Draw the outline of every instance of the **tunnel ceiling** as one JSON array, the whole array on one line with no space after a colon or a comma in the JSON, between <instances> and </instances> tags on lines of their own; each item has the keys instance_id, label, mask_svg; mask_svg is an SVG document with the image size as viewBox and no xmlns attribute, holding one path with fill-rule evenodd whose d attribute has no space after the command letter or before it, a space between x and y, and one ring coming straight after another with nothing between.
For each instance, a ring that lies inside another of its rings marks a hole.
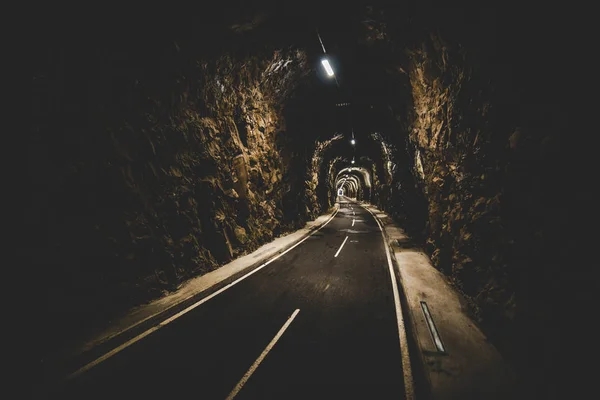
<instances>
[{"instance_id":1,"label":"tunnel ceiling","mask_svg":"<svg viewBox=\"0 0 600 400\"><path fill-rule=\"evenodd\" d=\"M362 141L377 131L385 133L394 123L394 111L402 111L410 100L410 91L407 76L401 73L402 67L398 64L406 60L401 51L393 52L385 46L378 45L378 29L383 29L376 20L379 13L362 4L330 3L309 3L284 5L269 4L244 5L232 13L226 13L225 20L220 22L212 21L209 26L216 26L221 38L214 31L210 33L211 42L219 42L237 51L250 53L262 48L285 48L290 46L301 49L306 53L310 72L299 82L294 82L294 96L286 101L287 108L295 108L304 115L310 115L314 125L321 126L328 136L340 131L348 135L353 129L357 138ZM318 30L336 74L337 86L334 80L326 78L320 63L323 55L317 35ZM198 24L191 24L190 33L179 33L190 42L190 46L200 46L190 38L202 36L206 29L197 28ZM409 7L402 4L403 18L408 18Z\"/></svg>"},{"instance_id":2,"label":"tunnel ceiling","mask_svg":"<svg viewBox=\"0 0 600 400\"><path fill-rule=\"evenodd\" d=\"M224 2L212 7L209 13L197 8L177 12L147 9L137 17L134 24L128 11L106 18L110 23L110 29L93 21L68 21L55 30L55 35L43 39L39 46L45 45L44 40L63 40L81 48L91 48L96 43L108 43L122 53L122 59L129 70L140 70L150 80L164 80L164 70L185 74L178 65L178 60L191 55L207 59L226 52L242 55L267 53L273 49L298 48L306 53L309 72L299 81L290 82L293 95L287 97L283 105L289 112L299 114L294 123L307 122L306 131L316 139L324 140L337 133L349 134L353 131L359 143L357 158L373 151L362 146L374 131L386 136L396 123L394 114L406 108L410 95L407 77L399 72L398 57L402 58L401 51L394 55L388 48L376 45L380 27L377 21L378 13L362 4L326 3L279 4L272 2ZM319 62L323 54L316 33L318 29L334 68L339 86L325 77ZM403 4L400 8L407 17L411 9ZM74 30L82 32L79 37L71 35ZM310 121L306 121L305 115L311 115ZM345 158L349 154L339 153Z\"/></svg>"},{"instance_id":3,"label":"tunnel ceiling","mask_svg":"<svg viewBox=\"0 0 600 400\"><path fill-rule=\"evenodd\" d=\"M318 13L308 4L279 6L270 4L256 5L245 4L220 18L209 19L202 23L179 24L170 35L177 44L178 51L194 52L201 47L205 58L226 50L238 54L266 54L273 49L298 48L306 54L308 72L298 81L289 81L289 94L281 99L289 131L285 146L297 149L308 146L315 141L325 142L337 135L343 135L343 139L329 144L322 152L321 166L316 178L320 186L325 185L330 193L335 193L335 178L340 169L350 166L367 168L371 175L379 175L376 182L385 182L385 172L390 170L380 142L385 136L398 143L404 140L397 116L407 115L406 110L411 101L409 83L400 65L405 59L401 51L395 53L379 42L382 34L378 13L362 5L342 5L344 13L340 12L340 5L317 5ZM323 41L338 81L326 78L320 64L323 54L317 35L317 29ZM352 136L357 140L356 147L347 144Z\"/></svg>"}]
</instances>

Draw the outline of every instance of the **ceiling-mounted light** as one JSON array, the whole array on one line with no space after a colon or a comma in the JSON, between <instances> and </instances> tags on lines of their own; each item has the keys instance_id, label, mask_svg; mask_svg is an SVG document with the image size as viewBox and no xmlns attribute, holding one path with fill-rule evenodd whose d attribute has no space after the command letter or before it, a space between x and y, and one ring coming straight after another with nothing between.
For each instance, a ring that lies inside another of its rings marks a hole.
<instances>
[{"instance_id":1,"label":"ceiling-mounted light","mask_svg":"<svg viewBox=\"0 0 600 400\"><path fill-rule=\"evenodd\" d=\"M354 157L351 161L352 164L356 163L355 162Z\"/></svg>"},{"instance_id":2,"label":"ceiling-mounted light","mask_svg":"<svg viewBox=\"0 0 600 400\"><path fill-rule=\"evenodd\" d=\"M328 60L326 58L321 61L325 69L327 74L329 77L333 77L334 76L334 72Z\"/></svg>"},{"instance_id":3,"label":"ceiling-mounted light","mask_svg":"<svg viewBox=\"0 0 600 400\"><path fill-rule=\"evenodd\" d=\"M350 141L351 144L354 145L356 144L356 141L353 137Z\"/></svg>"}]
</instances>

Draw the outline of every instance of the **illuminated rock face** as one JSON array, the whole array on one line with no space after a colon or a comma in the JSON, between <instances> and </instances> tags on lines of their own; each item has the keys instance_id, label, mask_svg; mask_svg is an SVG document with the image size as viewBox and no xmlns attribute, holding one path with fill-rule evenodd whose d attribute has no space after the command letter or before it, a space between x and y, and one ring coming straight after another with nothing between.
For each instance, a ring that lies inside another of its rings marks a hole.
<instances>
[{"instance_id":1,"label":"illuminated rock face","mask_svg":"<svg viewBox=\"0 0 600 400\"><path fill-rule=\"evenodd\" d=\"M428 211L426 234L428 247L435 265L452 279L457 286L473 299L481 312L502 313L495 318L507 318L515 312L514 288L510 287L507 274L507 250L510 246L511 234L502 222L501 205L505 182L501 178L507 154L502 151L504 143L493 142L493 137L506 136L508 132L494 131L490 100L473 84L474 79L472 67L448 48L440 38L432 36L423 42L422 46L410 52L411 68L409 73L414 109L409 139L415 149L412 162L415 177L422 185Z\"/></svg>"},{"instance_id":2,"label":"illuminated rock face","mask_svg":"<svg viewBox=\"0 0 600 400\"><path fill-rule=\"evenodd\" d=\"M560 306L552 293L557 290L557 284L562 268L554 248L561 248L561 226L566 226L568 221L567 204L573 202L563 190L555 191L556 184L567 185L568 162L558 166L560 143L568 143L561 136L561 127L536 115L533 107L520 105L513 88L500 87L491 67L481 62L476 63L459 51L457 43L451 44L431 34L421 45L408 52L410 66L407 70L412 94L413 109L408 138L412 152L411 167L427 208L424 232L426 247L436 267L451 279L455 286L465 294L486 333L519 368L532 376L531 383L543 378L531 362L542 350L534 350L528 332L538 331L552 325L552 316ZM566 107L559 106L564 99L555 97L544 107L558 114L566 113ZM542 104L547 101L543 93L529 93L529 102ZM515 118L514 108L520 108L520 118ZM512 85L525 85L529 82L519 82ZM565 155L563 161L573 157Z\"/></svg>"},{"instance_id":3,"label":"illuminated rock face","mask_svg":"<svg viewBox=\"0 0 600 400\"><path fill-rule=\"evenodd\" d=\"M143 74L124 77L123 87L130 83L128 104L114 106L115 112L107 116L94 108L86 125L73 129L67 125L39 125L39 156L32 159L31 168L38 171L33 183L45 197L31 197L29 208L31 227L41 235L26 243L28 262L48 278L44 282L58 288L47 301L66 314L90 306L108 310L112 302L122 306L174 288L186 278L207 272L291 229L301 216L285 212L281 203L284 193L297 199L304 197L303 186L297 186L293 194L283 181L284 168L277 136L286 134L281 105L307 70L304 52L292 49L266 52L257 57L223 55L207 61L177 61L177 68L188 70L159 81L143 80ZM92 84L98 96L89 106L110 111L110 97L103 86ZM67 97L50 106L60 110L78 99ZM115 71L108 68L97 80L110 80ZM56 121L68 122L67 116L53 115ZM39 87L41 97L47 88ZM306 164L296 167L306 171Z\"/></svg>"},{"instance_id":4,"label":"illuminated rock face","mask_svg":"<svg viewBox=\"0 0 600 400\"><path fill-rule=\"evenodd\" d=\"M577 208L580 177L571 164L580 157L566 150L572 140L568 116L573 110L568 82L559 82L569 69L566 61L560 66L553 64L552 41L532 38L526 18L514 27L504 21L514 21L513 15L494 16L502 25L490 30L485 18L461 21L453 12L425 13L414 18L413 26L440 25L438 33L423 32L406 39L405 21L383 10L384 17L372 16L365 45L390 52L403 41L407 44L389 68L388 80L403 82L410 93L405 113L393 110L399 123L395 130L383 130L383 139L394 147L391 162L396 166L389 191L383 178L375 190L379 206L389 211L423 241L434 263L468 299L471 308L487 334L524 373L532 389L545 373L538 370L534 360L545 352L552 353L551 345L544 350L530 339L534 332L547 330L572 302L558 296L561 277L567 274L560 260L574 248L562 229L569 224L569 213ZM548 26L543 32L558 43L563 39ZM559 340L555 330L553 340Z\"/></svg>"}]
</instances>

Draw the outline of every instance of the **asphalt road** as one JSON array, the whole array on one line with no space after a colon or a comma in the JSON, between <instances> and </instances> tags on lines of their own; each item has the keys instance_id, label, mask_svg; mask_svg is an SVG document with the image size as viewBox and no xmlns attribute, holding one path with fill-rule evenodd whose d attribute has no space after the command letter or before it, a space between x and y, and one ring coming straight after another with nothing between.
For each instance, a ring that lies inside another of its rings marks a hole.
<instances>
[{"instance_id":1,"label":"asphalt road","mask_svg":"<svg viewBox=\"0 0 600 400\"><path fill-rule=\"evenodd\" d=\"M234 391L235 399L383 399L404 397L403 374L393 294L383 240L376 221L364 208L346 199L342 199L339 211L333 220L301 244L264 268L193 310L72 380L51 397L77 399L164 398L225 399ZM253 372L248 378L248 372L254 364ZM238 385L246 374L247 380Z\"/></svg>"}]
</instances>

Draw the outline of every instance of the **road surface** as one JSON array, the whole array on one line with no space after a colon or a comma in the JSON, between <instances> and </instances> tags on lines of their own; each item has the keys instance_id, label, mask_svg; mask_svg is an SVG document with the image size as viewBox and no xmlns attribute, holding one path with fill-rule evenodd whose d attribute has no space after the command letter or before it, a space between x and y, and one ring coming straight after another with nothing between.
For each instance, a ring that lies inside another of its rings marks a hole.
<instances>
[{"instance_id":1,"label":"road surface","mask_svg":"<svg viewBox=\"0 0 600 400\"><path fill-rule=\"evenodd\" d=\"M73 379L51 397L81 399L152 398L239 399L350 399L403 399L405 391L396 310L384 244L378 225L369 212L347 198L341 198L339 211L330 222L298 246L265 267L186 314Z\"/></svg>"}]
</instances>

